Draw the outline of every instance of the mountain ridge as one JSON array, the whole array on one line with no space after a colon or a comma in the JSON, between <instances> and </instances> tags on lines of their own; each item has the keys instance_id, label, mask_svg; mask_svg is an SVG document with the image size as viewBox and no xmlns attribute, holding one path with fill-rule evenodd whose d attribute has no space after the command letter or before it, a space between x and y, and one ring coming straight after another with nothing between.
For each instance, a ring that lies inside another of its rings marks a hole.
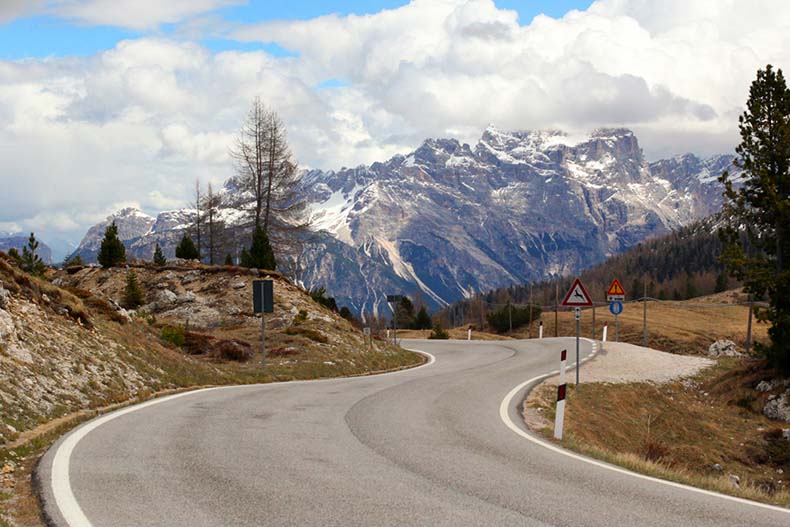
<instances>
[{"instance_id":1,"label":"mountain ridge","mask_svg":"<svg viewBox=\"0 0 790 527\"><path fill-rule=\"evenodd\" d=\"M307 287L323 286L357 314L387 315L386 294L409 293L434 308L496 287L570 273L589 267L648 238L669 232L714 212L721 206L721 189L715 177L732 163L733 156L721 155L702 159L690 153L648 163L634 133L624 128L600 129L581 139L557 130L503 132L490 125L474 147L454 139L427 139L407 155L398 154L385 161L331 171L305 170L302 189L311 205L314 233L290 264L294 278ZM184 225L194 220L194 212L184 209L162 213L163 227L142 232L144 225L139 226L137 237L125 240L133 256L151 258L155 239L170 257ZM231 226L244 227L239 211L226 211ZM231 177L223 191L238 198L237 184ZM84 240L79 249L87 249L94 240ZM236 241L232 253L237 254L241 241ZM92 261L89 249L82 258Z\"/></svg>"}]
</instances>

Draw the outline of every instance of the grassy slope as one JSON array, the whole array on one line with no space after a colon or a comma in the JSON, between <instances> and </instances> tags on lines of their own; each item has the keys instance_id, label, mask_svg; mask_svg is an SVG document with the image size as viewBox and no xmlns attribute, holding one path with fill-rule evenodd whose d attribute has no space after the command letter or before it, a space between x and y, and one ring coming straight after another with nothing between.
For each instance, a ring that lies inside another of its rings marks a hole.
<instances>
[{"instance_id":1,"label":"grassy slope","mask_svg":"<svg viewBox=\"0 0 790 527\"><path fill-rule=\"evenodd\" d=\"M567 401L564 446L647 474L761 501L790 506L790 446L781 440L781 424L763 417L761 410L769 394L761 394L753 389L758 382L776 375L759 360L720 359L716 366L689 380L659 385L650 383L614 384L590 383L579 396L571 389ZM720 300L728 295L686 302L648 305L650 347L677 353L702 353L716 338L730 338L741 345L745 339L747 308L742 306L720 307L697 305ZM642 311L634 306L621 317L621 340L642 344ZM537 408L553 423L555 390L542 385L530 399L530 406ZM572 313L560 313L560 331L569 334L572 327ZM764 325L754 325L755 338L766 339L767 329ZM740 476L742 486L735 488L728 474ZM591 316L586 314L584 326L589 333ZM553 334L553 314L546 316L552 320L546 334ZM548 425L541 431L551 439L551 429ZM716 463L722 466L721 473L712 468Z\"/></svg>"},{"instance_id":2,"label":"grassy slope","mask_svg":"<svg viewBox=\"0 0 790 527\"><path fill-rule=\"evenodd\" d=\"M17 336L0 345L0 472L0 518L6 516L13 525L40 526L37 506L30 484L30 475L34 462L50 442L80 422L117 405L140 401L162 392L209 385L266 382L365 374L417 365L424 360L420 355L379 342L371 349L361 346L362 335L341 319L312 303L308 296L286 284L281 285L308 314L305 320L281 325L272 335L272 349L281 351L270 358L266 371L260 369L260 351L247 362L222 362L210 355L192 356L160 339L161 328L136 319L128 323L106 300L76 289L71 292L20 272L0 252L0 282L11 295L8 311L15 322ZM225 325L215 329L229 337L242 339L251 326L242 324L237 327ZM259 332L247 335L257 343Z\"/></svg>"}]
</instances>

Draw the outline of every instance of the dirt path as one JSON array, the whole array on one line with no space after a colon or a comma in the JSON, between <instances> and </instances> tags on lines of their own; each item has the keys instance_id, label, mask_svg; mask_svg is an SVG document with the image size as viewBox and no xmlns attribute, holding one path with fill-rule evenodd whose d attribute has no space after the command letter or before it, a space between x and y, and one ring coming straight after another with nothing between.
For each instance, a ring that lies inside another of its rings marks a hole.
<instances>
[{"instance_id":1,"label":"dirt path","mask_svg":"<svg viewBox=\"0 0 790 527\"><path fill-rule=\"evenodd\" d=\"M679 378L691 376L716 363L712 360L700 357L678 355L625 343L604 343L602 350L595 359L581 368L581 382L627 383L638 382L647 382L662 383ZM558 377L550 377L544 384L557 384Z\"/></svg>"}]
</instances>

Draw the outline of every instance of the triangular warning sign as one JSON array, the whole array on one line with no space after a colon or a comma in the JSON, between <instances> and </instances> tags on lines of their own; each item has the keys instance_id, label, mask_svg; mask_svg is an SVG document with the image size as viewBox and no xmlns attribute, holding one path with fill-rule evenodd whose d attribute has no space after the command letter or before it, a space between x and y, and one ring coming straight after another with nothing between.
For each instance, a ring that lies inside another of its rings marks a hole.
<instances>
[{"instance_id":1,"label":"triangular warning sign","mask_svg":"<svg viewBox=\"0 0 790 527\"><path fill-rule=\"evenodd\" d=\"M607 296L625 296L625 292L622 285L618 279L614 279L614 280L610 286L607 291Z\"/></svg>"},{"instance_id":2,"label":"triangular warning sign","mask_svg":"<svg viewBox=\"0 0 790 527\"><path fill-rule=\"evenodd\" d=\"M594 305L589 295L580 280L577 278L566 295L562 303L563 306L568 307L588 307Z\"/></svg>"}]
</instances>

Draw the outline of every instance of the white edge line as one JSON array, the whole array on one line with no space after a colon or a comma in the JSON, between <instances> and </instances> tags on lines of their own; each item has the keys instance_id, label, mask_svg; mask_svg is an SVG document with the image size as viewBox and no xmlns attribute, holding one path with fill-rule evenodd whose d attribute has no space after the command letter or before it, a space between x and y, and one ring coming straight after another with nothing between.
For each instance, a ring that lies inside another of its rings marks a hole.
<instances>
[{"instance_id":1,"label":"white edge line","mask_svg":"<svg viewBox=\"0 0 790 527\"><path fill-rule=\"evenodd\" d=\"M70 481L69 472L71 455L80 441L91 432L97 428L121 416L182 397L215 390L246 388L328 381L348 380L369 377L367 376L357 376L355 377L343 377L315 380L305 380L243 385L222 386L200 389L167 396L155 399L112 412L89 422L83 426L71 432L56 450L52 461L51 482L55 503L67 525L71 527L92 527L92 523L87 517L74 496ZM420 350L403 348L428 357L428 362L415 367L374 375L375 376L385 376L411 372L434 364L436 360L432 354Z\"/></svg>"},{"instance_id":2,"label":"white edge line","mask_svg":"<svg viewBox=\"0 0 790 527\"><path fill-rule=\"evenodd\" d=\"M591 458L574 453L528 433L512 421L509 414L512 402L516 395L529 385L546 379L560 373L556 370L551 372L531 378L514 387L503 399L500 406L500 417L504 424L514 432L524 438L553 452L605 469L622 474L680 489L727 500L742 504L763 508L768 510L790 514L790 509L723 494L638 473L595 460ZM589 339L583 339L593 343L593 353L581 361L582 364L595 356L598 351L600 344Z\"/></svg>"}]
</instances>

